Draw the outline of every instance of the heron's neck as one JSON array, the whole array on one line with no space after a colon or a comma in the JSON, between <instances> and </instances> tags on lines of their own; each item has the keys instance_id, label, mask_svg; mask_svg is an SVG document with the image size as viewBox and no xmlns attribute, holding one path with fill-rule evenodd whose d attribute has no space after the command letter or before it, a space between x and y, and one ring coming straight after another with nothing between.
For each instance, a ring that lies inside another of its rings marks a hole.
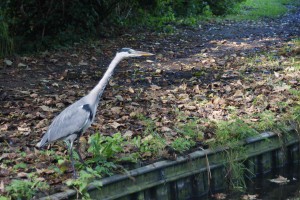
<instances>
[{"instance_id":1,"label":"heron's neck","mask_svg":"<svg viewBox=\"0 0 300 200\"><path fill-rule=\"evenodd\" d=\"M91 99L95 101L96 102L94 103L99 102L100 98L101 97L106 86L110 79L113 74L114 70L117 65L117 64L123 59L116 56L112 61L109 66L107 70L100 81L99 82L91 91L90 93L91 97Z\"/></svg>"}]
</instances>

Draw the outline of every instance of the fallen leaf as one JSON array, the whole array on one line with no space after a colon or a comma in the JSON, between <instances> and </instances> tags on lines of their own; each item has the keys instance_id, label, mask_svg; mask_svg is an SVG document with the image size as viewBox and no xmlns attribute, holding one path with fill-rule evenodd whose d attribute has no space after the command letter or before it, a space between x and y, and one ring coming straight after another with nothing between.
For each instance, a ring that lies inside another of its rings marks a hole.
<instances>
[{"instance_id":1,"label":"fallen leaf","mask_svg":"<svg viewBox=\"0 0 300 200\"><path fill-rule=\"evenodd\" d=\"M122 109L124 108L120 107L112 107L111 110L112 113L115 114L120 114Z\"/></svg>"},{"instance_id":2,"label":"fallen leaf","mask_svg":"<svg viewBox=\"0 0 300 200\"><path fill-rule=\"evenodd\" d=\"M45 181L45 178L41 177L39 177L34 180L38 181Z\"/></svg>"},{"instance_id":3,"label":"fallen leaf","mask_svg":"<svg viewBox=\"0 0 300 200\"><path fill-rule=\"evenodd\" d=\"M285 84L284 84L280 86L275 86L274 88L274 92L280 92L290 89L290 86Z\"/></svg>"},{"instance_id":4,"label":"fallen leaf","mask_svg":"<svg viewBox=\"0 0 300 200\"><path fill-rule=\"evenodd\" d=\"M196 106L188 105L183 106L188 110L196 110L198 108Z\"/></svg>"},{"instance_id":5,"label":"fallen leaf","mask_svg":"<svg viewBox=\"0 0 300 200\"><path fill-rule=\"evenodd\" d=\"M11 66L13 63L11 60L5 59L4 62L7 66Z\"/></svg>"},{"instance_id":6,"label":"fallen leaf","mask_svg":"<svg viewBox=\"0 0 300 200\"><path fill-rule=\"evenodd\" d=\"M17 175L17 177L22 178L27 178L28 177L28 173L23 172L19 172Z\"/></svg>"},{"instance_id":7,"label":"fallen leaf","mask_svg":"<svg viewBox=\"0 0 300 200\"><path fill-rule=\"evenodd\" d=\"M26 67L28 65L21 63L20 64L19 62L18 67Z\"/></svg>"},{"instance_id":8,"label":"fallen leaf","mask_svg":"<svg viewBox=\"0 0 300 200\"><path fill-rule=\"evenodd\" d=\"M134 89L130 87L129 86L128 91L133 94L134 93Z\"/></svg>"},{"instance_id":9,"label":"fallen leaf","mask_svg":"<svg viewBox=\"0 0 300 200\"><path fill-rule=\"evenodd\" d=\"M82 60L83 61L81 61L77 64L80 66L87 66L88 64L88 63Z\"/></svg>"},{"instance_id":10,"label":"fallen leaf","mask_svg":"<svg viewBox=\"0 0 300 200\"><path fill-rule=\"evenodd\" d=\"M161 89L161 87L156 85L150 85L151 88L149 89L153 90L157 90Z\"/></svg>"},{"instance_id":11,"label":"fallen leaf","mask_svg":"<svg viewBox=\"0 0 300 200\"><path fill-rule=\"evenodd\" d=\"M0 172L0 177L5 177L10 175L10 170L6 169L2 169L1 167Z\"/></svg>"},{"instance_id":12,"label":"fallen leaf","mask_svg":"<svg viewBox=\"0 0 300 200\"><path fill-rule=\"evenodd\" d=\"M123 137L127 138L131 138L133 134L133 132L129 130L128 130L124 133Z\"/></svg>"},{"instance_id":13,"label":"fallen leaf","mask_svg":"<svg viewBox=\"0 0 300 200\"><path fill-rule=\"evenodd\" d=\"M37 125L36 124L35 128L39 129L46 126L48 122L48 119L44 119L40 121L39 121Z\"/></svg>"},{"instance_id":14,"label":"fallen leaf","mask_svg":"<svg viewBox=\"0 0 300 200\"><path fill-rule=\"evenodd\" d=\"M50 59L50 62L55 63L59 60L57 59Z\"/></svg>"},{"instance_id":15,"label":"fallen leaf","mask_svg":"<svg viewBox=\"0 0 300 200\"><path fill-rule=\"evenodd\" d=\"M248 195L242 195L241 198L243 200L256 200L258 196L258 194L253 194L255 195L246 194Z\"/></svg>"},{"instance_id":16,"label":"fallen leaf","mask_svg":"<svg viewBox=\"0 0 300 200\"><path fill-rule=\"evenodd\" d=\"M18 129L17 127L18 131L25 132L30 132L31 131L30 127L18 127Z\"/></svg>"},{"instance_id":17,"label":"fallen leaf","mask_svg":"<svg viewBox=\"0 0 300 200\"><path fill-rule=\"evenodd\" d=\"M149 141L153 139L153 136L151 135L150 135L146 136L146 137L142 139L142 143L143 142Z\"/></svg>"},{"instance_id":18,"label":"fallen leaf","mask_svg":"<svg viewBox=\"0 0 300 200\"><path fill-rule=\"evenodd\" d=\"M4 193L5 191L4 183L3 180L1 180L0 185L0 193Z\"/></svg>"},{"instance_id":19,"label":"fallen leaf","mask_svg":"<svg viewBox=\"0 0 300 200\"><path fill-rule=\"evenodd\" d=\"M110 126L116 129L121 126L124 126L124 124L121 124L117 122L112 122L114 123L109 123Z\"/></svg>"},{"instance_id":20,"label":"fallen leaf","mask_svg":"<svg viewBox=\"0 0 300 200\"><path fill-rule=\"evenodd\" d=\"M226 197L227 195L223 193L217 193L213 195L212 196L212 197L218 200L222 200L227 198Z\"/></svg>"},{"instance_id":21,"label":"fallen leaf","mask_svg":"<svg viewBox=\"0 0 300 200\"><path fill-rule=\"evenodd\" d=\"M116 95L115 98L120 101L124 101L123 97L120 95Z\"/></svg>"},{"instance_id":22,"label":"fallen leaf","mask_svg":"<svg viewBox=\"0 0 300 200\"><path fill-rule=\"evenodd\" d=\"M173 130L168 127L163 126L161 129L162 132L171 132Z\"/></svg>"},{"instance_id":23,"label":"fallen leaf","mask_svg":"<svg viewBox=\"0 0 300 200\"><path fill-rule=\"evenodd\" d=\"M274 179L270 179L270 183L271 182L279 184L286 184L291 181L289 180L288 179L284 177L279 175L278 177Z\"/></svg>"},{"instance_id":24,"label":"fallen leaf","mask_svg":"<svg viewBox=\"0 0 300 200\"><path fill-rule=\"evenodd\" d=\"M43 105L44 106L39 106L43 111L50 112L54 112L58 109L51 108L47 106Z\"/></svg>"},{"instance_id":25,"label":"fallen leaf","mask_svg":"<svg viewBox=\"0 0 300 200\"><path fill-rule=\"evenodd\" d=\"M9 127L9 125L7 124L5 124L0 127L0 131L7 131Z\"/></svg>"},{"instance_id":26,"label":"fallen leaf","mask_svg":"<svg viewBox=\"0 0 300 200\"><path fill-rule=\"evenodd\" d=\"M51 169L44 168L42 169L36 169L38 174L53 174L55 171Z\"/></svg>"},{"instance_id":27,"label":"fallen leaf","mask_svg":"<svg viewBox=\"0 0 300 200\"><path fill-rule=\"evenodd\" d=\"M243 97L243 91L241 90L237 90L233 96L236 98Z\"/></svg>"}]
</instances>

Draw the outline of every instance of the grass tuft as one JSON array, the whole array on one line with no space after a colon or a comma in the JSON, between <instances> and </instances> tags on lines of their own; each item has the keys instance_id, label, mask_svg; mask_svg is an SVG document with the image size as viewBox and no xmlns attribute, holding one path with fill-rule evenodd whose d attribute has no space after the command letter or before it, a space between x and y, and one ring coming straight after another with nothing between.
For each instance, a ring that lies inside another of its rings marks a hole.
<instances>
[{"instance_id":1,"label":"grass tuft","mask_svg":"<svg viewBox=\"0 0 300 200\"><path fill-rule=\"evenodd\" d=\"M288 9L287 5L291 4L298 5L299 3L298 1L294 0L247 0L239 5L235 8L236 12L232 15L229 15L225 18L229 19L236 20L257 20L264 17L277 17L286 13Z\"/></svg>"}]
</instances>

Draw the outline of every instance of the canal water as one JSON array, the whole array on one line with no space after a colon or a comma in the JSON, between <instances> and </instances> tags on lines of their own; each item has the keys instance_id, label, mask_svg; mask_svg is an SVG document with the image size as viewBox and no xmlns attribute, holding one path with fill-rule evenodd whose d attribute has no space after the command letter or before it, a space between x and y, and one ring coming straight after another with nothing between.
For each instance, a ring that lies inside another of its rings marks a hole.
<instances>
[{"instance_id":1,"label":"canal water","mask_svg":"<svg viewBox=\"0 0 300 200\"><path fill-rule=\"evenodd\" d=\"M258 194L258 198L256 199L271 200L285 200L289 199L292 200L296 199L300 200L300 165L296 165L292 166L288 166L284 168L278 169L264 175L259 176L253 180L252 181L254 182L248 181L248 191L247 189L248 194ZM280 184L272 182L269 180L278 178L278 176L282 176L288 179L289 182L285 184Z\"/></svg>"},{"instance_id":2,"label":"canal water","mask_svg":"<svg viewBox=\"0 0 300 200\"><path fill-rule=\"evenodd\" d=\"M214 200L218 199L233 200L290 200L300 200L300 165L294 165L292 166L287 166L283 168L273 170L268 173L261 175L257 176L257 177L247 181L247 188L245 192L229 192L224 190L220 191L216 191L207 194L207 196L189 198L189 200ZM272 182L269 180L278 178L278 175L288 179L288 182L284 184L280 184Z\"/></svg>"}]
</instances>

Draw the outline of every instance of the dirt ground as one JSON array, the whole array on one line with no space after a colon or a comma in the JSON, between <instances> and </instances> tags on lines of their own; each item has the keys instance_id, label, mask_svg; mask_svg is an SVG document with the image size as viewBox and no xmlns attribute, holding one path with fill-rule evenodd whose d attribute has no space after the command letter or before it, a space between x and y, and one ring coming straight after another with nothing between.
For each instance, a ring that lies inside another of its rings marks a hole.
<instances>
[{"instance_id":1,"label":"dirt ground","mask_svg":"<svg viewBox=\"0 0 300 200\"><path fill-rule=\"evenodd\" d=\"M117 50L124 47L151 52L156 55L152 58L142 58L123 61L119 66L105 91L97 113L95 123L85 134L85 138L94 133L99 132L105 135L111 135L119 131L123 134L129 133L132 138L142 133L144 126L135 116L139 113L156 121L157 129L169 142L179 135L171 128L176 125L177 121L174 111L176 107L186 115L213 120L226 120L229 116L228 106L236 106L240 115L258 112L268 109L276 112L279 108L275 106L275 102L286 101L288 97L283 88L270 87L263 82L267 76L271 79L284 70L281 65L264 68L260 62L262 52L272 52L276 54L285 46L290 45L290 41L300 36L300 8L295 11L275 19L264 19L257 21L235 22L231 21L215 22L201 22L198 27L175 27L175 34L161 34L153 32L132 32L124 33L115 38L101 38L93 44L86 45L76 44L68 49L41 53L36 55L16 56L1 60L0 69L0 162L0 182L7 184L14 178L26 178L26 173L38 171L38 175L54 186L59 185L72 175L71 171L66 172L63 176L57 177L54 172L45 170L50 165L56 165L55 159L41 156L35 146L57 113L68 105L86 94L99 81ZM290 84L292 88L299 90L299 73L282 77L281 81L285 81ZM254 107L250 105L254 96L265 95L263 100L269 104L260 107ZM244 62L251 56L257 56L256 67L248 69ZM204 140L213 138L214 134L212 129L204 124ZM63 155L67 153L63 145L53 145L54 150ZM13 168L16 164L21 162L26 163L26 168ZM284 63L288 55L283 55L278 61ZM208 102L200 105L197 101ZM26 152L25 157L21 152Z\"/></svg>"}]
</instances>

